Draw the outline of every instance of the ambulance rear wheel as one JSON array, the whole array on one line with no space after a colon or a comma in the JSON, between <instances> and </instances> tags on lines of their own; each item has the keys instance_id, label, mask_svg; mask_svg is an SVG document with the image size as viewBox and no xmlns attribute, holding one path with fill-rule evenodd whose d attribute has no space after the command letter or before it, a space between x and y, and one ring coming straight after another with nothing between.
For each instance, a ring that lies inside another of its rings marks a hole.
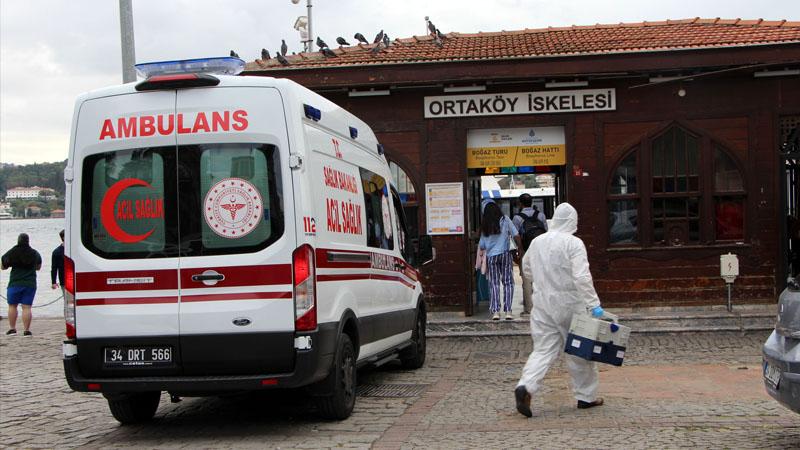
<instances>
[{"instance_id":1,"label":"ambulance rear wheel","mask_svg":"<svg viewBox=\"0 0 800 450\"><path fill-rule=\"evenodd\" d=\"M350 416L354 407L356 394L356 359L352 341L348 335L342 334L339 339L333 367L327 379L322 382L331 385L331 392L324 396L318 398L319 413L323 418L335 420L343 420Z\"/></svg>"},{"instance_id":2,"label":"ambulance rear wheel","mask_svg":"<svg viewBox=\"0 0 800 450\"><path fill-rule=\"evenodd\" d=\"M109 407L114 418L123 425L146 422L152 419L159 405L161 392L152 392L134 393L119 395L107 396Z\"/></svg>"},{"instance_id":3,"label":"ambulance rear wheel","mask_svg":"<svg viewBox=\"0 0 800 450\"><path fill-rule=\"evenodd\" d=\"M414 329L412 332L412 345L404 349L400 355L400 360L404 369L417 369L423 366L426 358L426 309L422 303L417 313L417 318Z\"/></svg>"}]
</instances>

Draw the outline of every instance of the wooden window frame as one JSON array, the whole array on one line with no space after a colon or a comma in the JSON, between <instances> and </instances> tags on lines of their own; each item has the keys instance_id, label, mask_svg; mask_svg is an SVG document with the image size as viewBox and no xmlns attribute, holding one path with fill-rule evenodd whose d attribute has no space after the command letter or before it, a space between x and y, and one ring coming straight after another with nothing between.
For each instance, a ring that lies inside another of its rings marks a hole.
<instances>
[{"instance_id":1,"label":"wooden window frame","mask_svg":"<svg viewBox=\"0 0 800 450\"><path fill-rule=\"evenodd\" d=\"M605 197L606 240L608 249L655 249L690 248L748 242L748 192L747 181L742 163L733 152L729 150L725 144L701 131L677 122L672 122L630 146L615 159L607 174ZM698 191L653 193L653 142L674 128L679 129L698 140ZM698 242L685 242L678 246L654 241L653 200L660 198L689 198L698 197L699 237ZM610 231L609 220L612 201L630 200L638 202L637 215L637 231L638 243L627 243L615 244L610 242ZM741 199L743 206L743 239L724 240L716 238L716 219L715 206L718 198L729 197ZM716 191L714 184L715 165L714 154L715 148L724 152L738 169L742 182L742 191ZM618 166L633 153L637 153L636 162L637 192L632 194L611 194L612 182Z\"/></svg>"}]
</instances>

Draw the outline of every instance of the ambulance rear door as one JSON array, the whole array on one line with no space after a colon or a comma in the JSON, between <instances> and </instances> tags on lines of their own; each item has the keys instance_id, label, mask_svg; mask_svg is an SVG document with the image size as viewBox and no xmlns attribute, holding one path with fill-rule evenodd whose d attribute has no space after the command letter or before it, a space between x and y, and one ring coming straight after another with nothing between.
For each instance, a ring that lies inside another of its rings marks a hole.
<instances>
[{"instance_id":1,"label":"ambulance rear door","mask_svg":"<svg viewBox=\"0 0 800 450\"><path fill-rule=\"evenodd\" d=\"M178 220L175 202L175 157L174 108L176 97L174 91L155 91L144 93L123 93L90 99L80 104L75 135L74 152L71 156L75 179L70 198L70 247L67 255L73 262L76 275L75 289L77 342L81 370L84 376L127 376L176 374L180 372L178 278Z\"/></svg>"},{"instance_id":2,"label":"ambulance rear door","mask_svg":"<svg viewBox=\"0 0 800 450\"><path fill-rule=\"evenodd\" d=\"M270 87L221 86L212 88L178 90L176 115L184 121L177 130L178 162L177 179L180 231L180 320L182 361L185 375L283 373L292 371L294 360L294 305L292 295L291 255L296 245L292 204L291 176L287 172L288 141L282 100L278 90Z\"/></svg>"}]
</instances>

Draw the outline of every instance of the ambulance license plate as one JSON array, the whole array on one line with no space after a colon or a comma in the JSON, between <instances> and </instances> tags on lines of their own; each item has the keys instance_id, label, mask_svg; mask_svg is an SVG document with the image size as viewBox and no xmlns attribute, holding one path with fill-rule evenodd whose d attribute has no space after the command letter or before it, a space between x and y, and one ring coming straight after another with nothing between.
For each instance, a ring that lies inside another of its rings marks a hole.
<instances>
[{"instance_id":1,"label":"ambulance license plate","mask_svg":"<svg viewBox=\"0 0 800 450\"><path fill-rule=\"evenodd\" d=\"M149 347L105 347L105 364L109 366L147 366L167 364L172 363L172 348L169 346Z\"/></svg>"},{"instance_id":2,"label":"ambulance license plate","mask_svg":"<svg viewBox=\"0 0 800 450\"><path fill-rule=\"evenodd\" d=\"M773 388L777 389L779 384L781 373L779 368L769 364L766 360L764 363L764 378Z\"/></svg>"}]
</instances>

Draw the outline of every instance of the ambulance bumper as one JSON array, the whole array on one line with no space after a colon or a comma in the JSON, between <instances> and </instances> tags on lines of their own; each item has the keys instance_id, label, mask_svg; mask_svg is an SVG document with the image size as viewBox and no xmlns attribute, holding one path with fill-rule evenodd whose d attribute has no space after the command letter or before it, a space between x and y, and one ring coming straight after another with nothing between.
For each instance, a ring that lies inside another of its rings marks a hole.
<instances>
[{"instance_id":1,"label":"ambulance bumper","mask_svg":"<svg viewBox=\"0 0 800 450\"><path fill-rule=\"evenodd\" d=\"M235 375L184 376L178 375L127 377L87 377L82 374L79 362L79 355L64 356L63 361L66 379L71 390L84 392L120 393L154 391L167 391L189 396L193 394L200 396L221 392L293 388L309 385L326 377L330 369L334 355L337 327L321 326L317 331L297 336L309 336L313 344L310 349L294 350L295 360L294 369L288 373L275 373Z\"/></svg>"}]
</instances>

